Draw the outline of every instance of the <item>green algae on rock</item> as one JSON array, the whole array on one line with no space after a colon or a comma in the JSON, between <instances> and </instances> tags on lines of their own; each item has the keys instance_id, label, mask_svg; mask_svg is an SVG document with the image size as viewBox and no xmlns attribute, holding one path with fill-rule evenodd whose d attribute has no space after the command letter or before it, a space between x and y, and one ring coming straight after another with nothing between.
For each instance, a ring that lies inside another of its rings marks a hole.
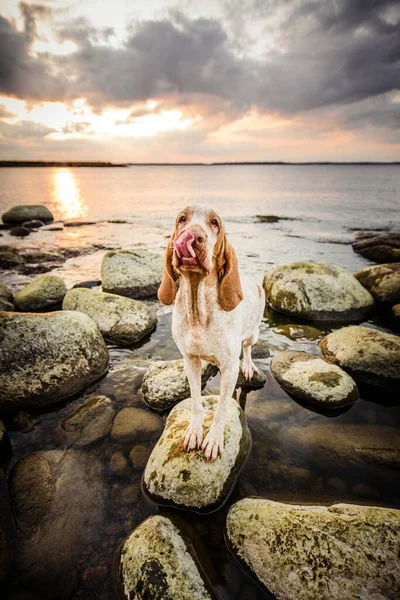
<instances>
[{"instance_id":1,"label":"green algae on rock","mask_svg":"<svg viewBox=\"0 0 400 600\"><path fill-rule=\"evenodd\" d=\"M106 253L103 259L102 266L102 286L104 291L131 298L138 299L155 296L161 281L164 263L161 255L145 250L119 250Z\"/></svg>"},{"instance_id":2,"label":"green algae on rock","mask_svg":"<svg viewBox=\"0 0 400 600\"><path fill-rule=\"evenodd\" d=\"M9 409L37 407L57 402L80 391L104 374L108 367L109 358L108 351L98 328L94 321L82 313L69 311L37 314L27 313L0 313L0 409Z\"/></svg>"},{"instance_id":3,"label":"green algae on rock","mask_svg":"<svg viewBox=\"0 0 400 600\"><path fill-rule=\"evenodd\" d=\"M273 268L266 272L263 283L266 294L266 300L273 309L280 312L309 320L324 321L337 321L348 322L360 320L374 308L374 300L370 293L356 280L354 276L344 269L331 265L308 262L295 262Z\"/></svg>"},{"instance_id":4,"label":"green algae on rock","mask_svg":"<svg viewBox=\"0 0 400 600\"><path fill-rule=\"evenodd\" d=\"M33 312L42 310L54 306L61 305L64 297L67 292L66 286L63 280L57 276L47 275L41 275L28 284L16 293L14 299L14 303L16 310L27 312Z\"/></svg>"},{"instance_id":5,"label":"green algae on rock","mask_svg":"<svg viewBox=\"0 0 400 600\"><path fill-rule=\"evenodd\" d=\"M400 510L344 504L338 504L328 507L320 506L290 505L263 499L245 498L232 506L229 511L226 524L226 534L230 550L278 600L338 600L349 599L370 600L375 599L397 600L400 595L400 571L398 563L400 548Z\"/></svg>"},{"instance_id":6,"label":"green algae on rock","mask_svg":"<svg viewBox=\"0 0 400 600\"><path fill-rule=\"evenodd\" d=\"M271 372L280 385L288 392L305 400L325 407L334 409L354 403L359 397L357 386L351 377L339 367L317 356L305 352L288 350L276 354L271 362Z\"/></svg>"},{"instance_id":7,"label":"green algae on rock","mask_svg":"<svg viewBox=\"0 0 400 600\"><path fill-rule=\"evenodd\" d=\"M75 446L82 447L98 441L103 438L110 432L114 415L114 410L110 398L99 395L95 395L85 400L87 401L63 421L57 433L62 443L74 444Z\"/></svg>"},{"instance_id":8,"label":"green algae on rock","mask_svg":"<svg viewBox=\"0 0 400 600\"><path fill-rule=\"evenodd\" d=\"M191 544L182 536L180 531L169 518L159 515L154 515L145 520L129 535L120 548L115 559L114 576L119 600L137 600L144 598L151 600L211 600L212 596L208 592L204 579L198 568L198 560Z\"/></svg>"},{"instance_id":9,"label":"green algae on rock","mask_svg":"<svg viewBox=\"0 0 400 600\"><path fill-rule=\"evenodd\" d=\"M400 262L371 266L364 269L354 275L358 280L372 295L378 301L384 303L392 303L400 302Z\"/></svg>"},{"instance_id":10,"label":"green algae on rock","mask_svg":"<svg viewBox=\"0 0 400 600\"><path fill-rule=\"evenodd\" d=\"M352 326L337 330L329 334L319 342L319 346L326 360L338 365L345 370L357 381L363 382L382 387L400 389L400 337L391 334L362 326Z\"/></svg>"},{"instance_id":11,"label":"green algae on rock","mask_svg":"<svg viewBox=\"0 0 400 600\"><path fill-rule=\"evenodd\" d=\"M48 223L54 220L53 216L49 209L42 205L16 205L2 215L2 221L6 224L18 224L23 223L26 221L35 220L39 220L44 223Z\"/></svg>"},{"instance_id":12,"label":"green algae on rock","mask_svg":"<svg viewBox=\"0 0 400 600\"><path fill-rule=\"evenodd\" d=\"M227 420L224 437L224 453L213 462L207 461L201 450L184 451L182 439L190 420L192 400L188 398L174 407L168 417L163 434L155 446L146 467L143 477L143 488L150 499L157 503L206 513L215 511L222 506L228 497L250 449L251 439L243 411L235 400L231 398L227 404ZM203 396L202 400L205 411L204 436L211 425L216 405L219 400L219 396Z\"/></svg>"},{"instance_id":13,"label":"green algae on rock","mask_svg":"<svg viewBox=\"0 0 400 600\"><path fill-rule=\"evenodd\" d=\"M146 372L143 380L142 389L144 400L152 409L160 411L168 410L178 402L190 396L190 386L184 368L183 359L168 361L157 361L152 364ZM208 380L218 371L217 367L209 363L202 361L202 388L204 388Z\"/></svg>"},{"instance_id":14,"label":"green algae on rock","mask_svg":"<svg viewBox=\"0 0 400 600\"><path fill-rule=\"evenodd\" d=\"M83 288L75 288L66 293L62 306L63 310L74 310L82 312L91 317L97 324L103 336L113 342L123 344L134 344L155 328L157 324L157 318L143 302L113 294L106 293Z\"/></svg>"}]
</instances>

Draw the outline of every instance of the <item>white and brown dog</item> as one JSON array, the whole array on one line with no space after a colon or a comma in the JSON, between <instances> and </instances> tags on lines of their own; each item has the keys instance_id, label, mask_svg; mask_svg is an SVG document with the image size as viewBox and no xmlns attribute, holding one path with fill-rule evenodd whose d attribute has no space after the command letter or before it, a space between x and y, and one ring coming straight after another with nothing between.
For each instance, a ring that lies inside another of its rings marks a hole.
<instances>
[{"instance_id":1,"label":"white and brown dog","mask_svg":"<svg viewBox=\"0 0 400 600\"><path fill-rule=\"evenodd\" d=\"M226 236L223 221L212 208L202 205L194 205L186 208L178 214L174 231L166 248L164 272L158 294L159 300L166 305L174 303L172 329L173 338L183 356L185 369L190 386L192 402L191 420L183 439L184 449L189 450L201 447L206 458L213 460L223 452L227 400L233 394L239 371L241 349L243 343L243 360L241 366L244 375L249 381L257 369L252 360L250 347L257 342L265 304L264 290L260 284L251 278L239 275L236 255ZM201 360L216 364L221 371L221 382L220 397L209 432L203 442L203 408L201 398ZM176 285L179 279L179 290Z\"/></svg>"}]
</instances>

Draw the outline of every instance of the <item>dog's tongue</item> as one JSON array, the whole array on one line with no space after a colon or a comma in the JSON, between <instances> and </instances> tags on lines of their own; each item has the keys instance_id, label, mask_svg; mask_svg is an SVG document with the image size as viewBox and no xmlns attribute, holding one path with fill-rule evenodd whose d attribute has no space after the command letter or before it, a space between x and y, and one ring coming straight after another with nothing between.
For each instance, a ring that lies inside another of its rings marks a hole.
<instances>
[{"instance_id":1,"label":"dog's tongue","mask_svg":"<svg viewBox=\"0 0 400 600\"><path fill-rule=\"evenodd\" d=\"M179 258L195 258L196 256L195 252L192 246L194 240L194 236L187 230L183 230L179 235L174 241L174 245Z\"/></svg>"}]
</instances>

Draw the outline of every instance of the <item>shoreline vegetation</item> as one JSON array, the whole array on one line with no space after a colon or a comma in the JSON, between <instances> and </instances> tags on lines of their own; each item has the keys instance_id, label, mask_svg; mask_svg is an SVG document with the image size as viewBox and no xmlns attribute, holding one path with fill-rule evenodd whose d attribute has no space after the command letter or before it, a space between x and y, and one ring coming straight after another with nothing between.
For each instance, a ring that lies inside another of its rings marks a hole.
<instances>
[{"instance_id":1,"label":"shoreline vegetation","mask_svg":"<svg viewBox=\"0 0 400 600\"><path fill-rule=\"evenodd\" d=\"M341 162L329 161L307 162L266 161L211 162L211 163L198 162L152 163L143 162L139 163L119 163L88 161L22 161L4 160L0 162L0 167L76 167L87 167L91 168L102 167L107 167L111 168L115 167L142 166L232 166L255 166L259 165L272 166L280 165L285 166L399 166L400 162L396 161L390 162L368 162L364 161L356 162Z\"/></svg>"}]
</instances>

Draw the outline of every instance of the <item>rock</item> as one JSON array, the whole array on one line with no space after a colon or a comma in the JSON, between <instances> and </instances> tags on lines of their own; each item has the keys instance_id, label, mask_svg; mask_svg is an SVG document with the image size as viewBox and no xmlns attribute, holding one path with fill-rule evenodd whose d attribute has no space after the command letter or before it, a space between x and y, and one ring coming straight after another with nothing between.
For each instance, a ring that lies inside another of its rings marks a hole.
<instances>
[{"instance_id":1,"label":"rock","mask_svg":"<svg viewBox=\"0 0 400 600\"><path fill-rule=\"evenodd\" d=\"M366 235L360 236L356 240L352 245L355 252L375 262L385 263L400 262L400 233L378 234L373 232L369 233L366 232Z\"/></svg>"},{"instance_id":2,"label":"rock","mask_svg":"<svg viewBox=\"0 0 400 600\"><path fill-rule=\"evenodd\" d=\"M273 309L283 313L306 319L350 322L363 319L374 307L374 301L371 295L352 275L342 268L330 265L307 262L295 262L268 270L263 281L267 301Z\"/></svg>"},{"instance_id":3,"label":"rock","mask_svg":"<svg viewBox=\"0 0 400 600\"><path fill-rule=\"evenodd\" d=\"M154 414L147 410L140 408L130 407L125 408L118 412L114 420L111 432L111 438L122 444L134 442L147 441L156 437L162 432L162 420L158 415Z\"/></svg>"},{"instance_id":4,"label":"rock","mask_svg":"<svg viewBox=\"0 0 400 600\"><path fill-rule=\"evenodd\" d=\"M400 328L400 304L396 304L398 305L393 306L391 310L391 314L393 322L396 328Z\"/></svg>"},{"instance_id":5,"label":"rock","mask_svg":"<svg viewBox=\"0 0 400 600\"><path fill-rule=\"evenodd\" d=\"M169 518L159 515L153 515L140 524L126 539L119 550L116 559L115 580L118 598L122 600L141 598L156 600L211 600L212 596L208 593L205 581L199 570L199 561L190 542L181 535L180 531Z\"/></svg>"},{"instance_id":6,"label":"rock","mask_svg":"<svg viewBox=\"0 0 400 600\"><path fill-rule=\"evenodd\" d=\"M143 445L135 445L132 449L129 455L130 461L134 470L143 471L146 465L151 453L151 449L147 446Z\"/></svg>"},{"instance_id":7,"label":"rock","mask_svg":"<svg viewBox=\"0 0 400 600\"><path fill-rule=\"evenodd\" d=\"M8 248L0 249L0 269L11 269L21 267L23 264L23 258L19 254Z\"/></svg>"},{"instance_id":8,"label":"rock","mask_svg":"<svg viewBox=\"0 0 400 600\"><path fill-rule=\"evenodd\" d=\"M258 373L255 371L251 380L247 380L244 376L240 368L236 386L239 387L258 388L263 387L266 382L266 376L260 369Z\"/></svg>"},{"instance_id":9,"label":"rock","mask_svg":"<svg viewBox=\"0 0 400 600\"><path fill-rule=\"evenodd\" d=\"M14 295L14 303L16 310L27 312L33 312L60 305L67 291L66 285L62 279L58 277L49 275L41 275L28 284Z\"/></svg>"},{"instance_id":10,"label":"rock","mask_svg":"<svg viewBox=\"0 0 400 600\"><path fill-rule=\"evenodd\" d=\"M2 524L0 524L0 584L2 584L7 578L11 571L13 559L10 541L6 531Z\"/></svg>"},{"instance_id":11,"label":"rock","mask_svg":"<svg viewBox=\"0 0 400 600\"><path fill-rule=\"evenodd\" d=\"M379 265L368 267L354 275L358 280L372 295L377 301L385 303L393 303L400 302L400 262Z\"/></svg>"},{"instance_id":12,"label":"rock","mask_svg":"<svg viewBox=\"0 0 400 600\"><path fill-rule=\"evenodd\" d=\"M317 328L310 326L302 325L288 324L286 325L281 325L272 329L276 333L282 335L292 340L303 339L311 340L315 340L323 336L322 331Z\"/></svg>"},{"instance_id":13,"label":"rock","mask_svg":"<svg viewBox=\"0 0 400 600\"><path fill-rule=\"evenodd\" d=\"M14 207L2 215L2 221L6 224L17 224L36 219L45 223L53 221L53 216L49 209L42 205L19 205Z\"/></svg>"},{"instance_id":14,"label":"rock","mask_svg":"<svg viewBox=\"0 0 400 600\"><path fill-rule=\"evenodd\" d=\"M30 229L20 226L16 227L11 228L9 232L11 236L18 237L25 237L29 235L30 235L31 231Z\"/></svg>"},{"instance_id":15,"label":"rock","mask_svg":"<svg viewBox=\"0 0 400 600\"><path fill-rule=\"evenodd\" d=\"M38 421L30 412L21 410L8 422L10 431L17 431L23 433L27 433L33 430Z\"/></svg>"},{"instance_id":16,"label":"rock","mask_svg":"<svg viewBox=\"0 0 400 600\"><path fill-rule=\"evenodd\" d=\"M85 288L90 289L95 288L101 286L101 280L88 280L90 281L85 281L78 283L76 283L73 287L73 289L80 288Z\"/></svg>"},{"instance_id":17,"label":"rock","mask_svg":"<svg viewBox=\"0 0 400 600\"><path fill-rule=\"evenodd\" d=\"M6 432L6 429L4 424L3 421L0 421L0 442L2 441L4 436Z\"/></svg>"},{"instance_id":18,"label":"rock","mask_svg":"<svg viewBox=\"0 0 400 600\"><path fill-rule=\"evenodd\" d=\"M14 305L10 302L0 297L0 311L4 311L9 312L14 311Z\"/></svg>"},{"instance_id":19,"label":"rock","mask_svg":"<svg viewBox=\"0 0 400 600\"><path fill-rule=\"evenodd\" d=\"M65 311L40 314L0 313L0 409L11 409L37 407L57 402L80 391L104 374L108 367L109 357L108 352L100 333L94 321L82 313Z\"/></svg>"},{"instance_id":20,"label":"rock","mask_svg":"<svg viewBox=\"0 0 400 600\"><path fill-rule=\"evenodd\" d=\"M0 282L0 298L1 298L11 303L13 302L13 295L11 291L5 284Z\"/></svg>"},{"instance_id":21,"label":"rock","mask_svg":"<svg viewBox=\"0 0 400 600\"><path fill-rule=\"evenodd\" d=\"M230 493L250 449L251 439L243 411L234 399L229 400L227 406L227 423L224 436L225 444L223 455L212 462L207 461L201 450L186 452L183 447L182 438L190 420L191 401L189 397L174 407L168 417L163 434L155 446L146 467L143 478L143 488L150 499L158 503L201 512L211 512L223 505ZM205 396L201 398L205 409L205 420L204 435L206 435L213 418L215 407L219 399L215 396Z\"/></svg>"},{"instance_id":22,"label":"rock","mask_svg":"<svg viewBox=\"0 0 400 600\"><path fill-rule=\"evenodd\" d=\"M38 229L44 226L44 222L40 220L36 219L34 219L32 220L26 221L22 223L22 227L24 227L28 229Z\"/></svg>"},{"instance_id":23,"label":"rock","mask_svg":"<svg viewBox=\"0 0 400 600\"><path fill-rule=\"evenodd\" d=\"M143 380L142 389L144 400L152 409L161 411L168 410L178 402L190 396L190 388L188 380L184 370L183 359L168 361L157 361L152 364L146 372ZM208 380L218 371L218 367L202 361L202 388L203 390Z\"/></svg>"},{"instance_id":24,"label":"rock","mask_svg":"<svg viewBox=\"0 0 400 600\"><path fill-rule=\"evenodd\" d=\"M130 484L122 488L118 496L121 503L125 505L129 505L136 504L139 498L140 494L140 482L137 484Z\"/></svg>"},{"instance_id":25,"label":"rock","mask_svg":"<svg viewBox=\"0 0 400 600\"><path fill-rule=\"evenodd\" d=\"M232 506L228 513L226 527L227 538L231 551L278 600L339 600L356 598L360 600L397 600L400 594L400 570L398 566L398 557L400 550L400 511L392 509L342 504L333 505L329 507L319 506L291 505L262 499L245 498Z\"/></svg>"},{"instance_id":26,"label":"rock","mask_svg":"<svg viewBox=\"0 0 400 600\"><path fill-rule=\"evenodd\" d=\"M104 256L102 266L102 286L104 291L132 298L138 299L155 296L161 281L163 269L163 258L159 255L146 250L119 250L109 252Z\"/></svg>"},{"instance_id":27,"label":"rock","mask_svg":"<svg viewBox=\"0 0 400 600\"><path fill-rule=\"evenodd\" d=\"M104 438L110 432L114 415L114 411L111 400L105 396L94 395L63 421L59 430L60 437L63 443L73 444L79 447L83 447L87 445L98 441Z\"/></svg>"},{"instance_id":28,"label":"rock","mask_svg":"<svg viewBox=\"0 0 400 600\"><path fill-rule=\"evenodd\" d=\"M134 344L156 327L157 323L157 318L144 303L128 298L83 288L77 288L69 291L66 295L63 302L63 310L74 310L82 312L91 317L97 324L103 336L116 343L125 344Z\"/></svg>"},{"instance_id":29,"label":"rock","mask_svg":"<svg viewBox=\"0 0 400 600\"><path fill-rule=\"evenodd\" d=\"M96 457L82 452L72 451L51 450L27 455L13 467L10 477L10 493L12 510L17 529L15 559L18 582L29 586L41 593L41 597L63 599L69 596L76 585L76 566L89 545L96 542L100 537L106 496L101 464Z\"/></svg>"},{"instance_id":30,"label":"rock","mask_svg":"<svg viewBox=\"0 0 400 600\"><path fill-rule=\"evenodd\" d=\"M317 356L298 351L287 350L279 353L273 357L270 365L272 374L286 391L304 400L332 409L354 403L359 397L357 386L351 377L339 367Z\"/></svg>"},{"instance_id":31,"label":"rock","mask_svg":"<svg viewBox=\"0 0 400 600\"><path fill-rule=\"evenodd\" d=\"M112 474L118 477L127 478L131 477L132 473L129 463L126 457L121 452L117 452L111 455L109 465L109 469Z\"/></svg>"},{"instance_id":32,"label":"rock","mask_svg":"<svg viewBox=\"0 0 400 600\"><path fill-rule=\"evenodd\" d=\"M259 339L253 347L252 345L252 358L255 359L261 359L266 358L270 356L269 345L267 344L269 343L264 340Z\"/></svg>"},{"instance_id":33,"label":"rock","mask_svg":"<svg viewBox=\"0 0 400 600\"><path fill-rule=\"evenodd\" d=\"M271 215L256 215L258 222L264 223L273 224L277 223L282 220L294 220L293 218L281 216Z\"/></svg>"},{"instance_id":34,"label":"rock","mask_svg":"<svg viewBox=\"0 0 400 600\"><path fill-rule=\"evenodd\" d=\"M394 335L362 326L353 326L337 330L329 334L318 343L326 360L338 365L345 370L357 381L388 388L400 389L400 338Z\"/></svg>"}]
</instances>

